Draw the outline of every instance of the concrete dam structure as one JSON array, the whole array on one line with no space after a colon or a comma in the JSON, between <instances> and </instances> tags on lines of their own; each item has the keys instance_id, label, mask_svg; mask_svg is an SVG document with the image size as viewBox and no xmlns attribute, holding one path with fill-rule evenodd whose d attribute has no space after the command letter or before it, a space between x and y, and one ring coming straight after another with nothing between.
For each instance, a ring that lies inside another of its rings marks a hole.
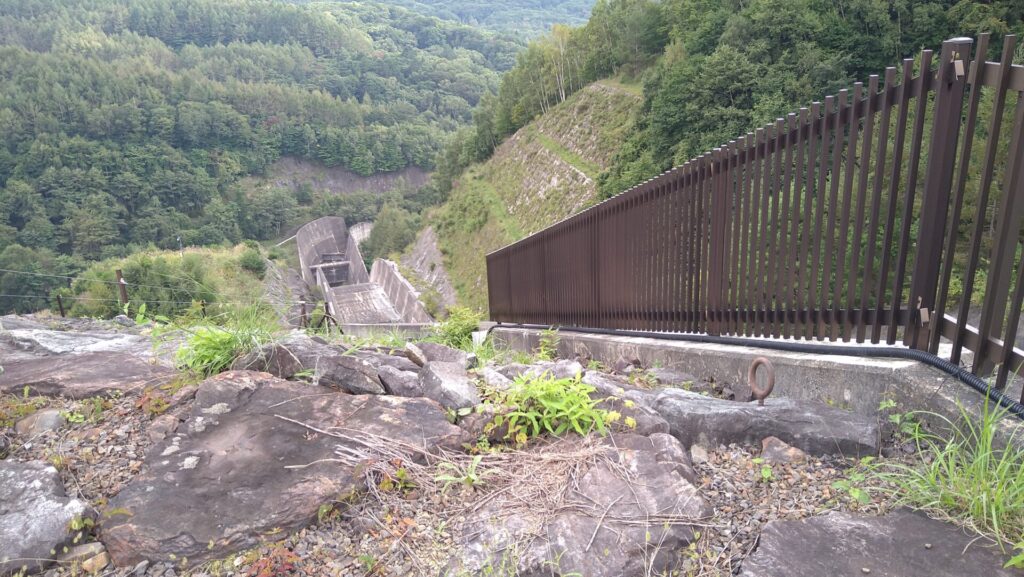
<instances>
[{"instance_id":1,"label":"concrete dam structure","mask_svg":"<svg viewBox=\"0 0 1024 577\"><path fill-rule=\"evenodd\" d=\"M420 300L418 291L402 276L395 263L380 259L374 262L372 271L368 273L357 242L341 217L328 216L307 223L296 233L296 238L302 277L309 287L319 292L326 304L328 311L346 333L359 332L367 327L420 329L434 321Z\"/></svg>"}]
</instances>

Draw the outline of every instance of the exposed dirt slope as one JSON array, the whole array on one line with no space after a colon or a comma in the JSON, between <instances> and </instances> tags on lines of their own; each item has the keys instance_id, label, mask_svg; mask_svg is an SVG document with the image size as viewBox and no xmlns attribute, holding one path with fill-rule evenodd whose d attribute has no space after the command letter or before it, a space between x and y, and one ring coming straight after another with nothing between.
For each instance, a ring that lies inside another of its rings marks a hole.
<instances>
[{"instance_id":1,"label":"exposed dirt slope","mask_svg":"<svg viewBox=\"0 0 1024 577\"><path fill-rule=\"evenodd\" d=\"M610 82L599 81L585 88L520 130L501 145L487 162L469 167L455 186L448 201L432 218L448 272L461 303L483 310L487 307L485 254L552 224L595 203L598 198L596 178L606 169L642 101L637 93Z\"/></svg>"}]
</instances>

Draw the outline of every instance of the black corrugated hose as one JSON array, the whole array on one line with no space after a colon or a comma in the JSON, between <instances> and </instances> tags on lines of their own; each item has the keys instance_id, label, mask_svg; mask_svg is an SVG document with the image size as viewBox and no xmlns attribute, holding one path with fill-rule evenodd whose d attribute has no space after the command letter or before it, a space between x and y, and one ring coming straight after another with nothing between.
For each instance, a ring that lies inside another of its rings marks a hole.
<instances>
[{"instance_id":1,"label":"black corrugated hose","mask_svg":"<svg viewBox=\"0 0 1024 577\"><path fill-rule=\"evenodd\" d=\"M572 327L553 327L545 325L498 323L500 327L535 329L555 329L562 331L633 337L641 337L701 343L754 347L791 352L884 358L898 358L918 361L947 373L997 403L1019 418L1024 420L1024 406L991 386L979 377L959 366L928 352L914 349L892 347L836 346L794 341L774 341L736 337L613 329Z\"/></svg>"}]
</instances>

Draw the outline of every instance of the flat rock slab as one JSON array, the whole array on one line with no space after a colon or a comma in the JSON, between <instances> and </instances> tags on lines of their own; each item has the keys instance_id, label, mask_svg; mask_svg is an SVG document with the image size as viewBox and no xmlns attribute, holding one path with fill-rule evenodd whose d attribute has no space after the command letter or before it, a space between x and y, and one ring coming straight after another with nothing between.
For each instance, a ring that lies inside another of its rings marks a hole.
<instances>
[{"instance_id":1,"label":"flat rock slab","mask_svg":"<svg viewBox=\"0 0 1024 577\"><path fill-rule=\"evenodd\" d=\"M69 525L74 519L85 516L88 508L87 503L67 497L58 473L52 465L40 461L21 463L0 460L0 575L16 572L24 567L30 572L46 567L54 556L51 551L59 550L70 540Z\"/></svg>"},{"instance_id":2,"label":"flat rock slab","mask_svg":"<svg viewBox=\"0 0 1024 577\"><path fill-rule=\"evenodd\" d=\"M506 515L488 505L475 513L463 533L470 537L463 543L462 558L454 560L451 574L486 575L500 566L502 573L526 576L581 575L588 577L616 577L667 573L679 563L687 545L694 539L695 524L707 521L712 510L695 487L680 474L679 467L690 467L683 451L664 450L660 444L636 435L617 435L606 439L608 459L598 461L580 474L578 482L570 491L565 506L559 512L538 511L533 515Z\"/></svg>"},{"instance_id":3,"label":"flat rock slab","mask_svg":"<svg viewBox=\"0 0 1024 577\"><path fill-rule=\"evenodd\" d=\"M1000 555L998 549L986 547L981 540L950 524L934 520L915 512L901 510L882 517L867 517L838 513L796 521L774 521L767 524L761 534L758 549L743 563L741 577L819 577L823 576L850 577L960 577L974 576L997 577L1020 577L1024 571L1002 568L1007 558Z\"/></svg>"},{"instance_id":4,"label":"flat rock slab","mask_svg":"<svg viewBox=\"0 0 1024 577\"><path fill-rule=\"evenodd\" d=\"M781 398L768 398L763 405L722 400L680 390L667 389L659 392L652 406L669 423L671 434L688 446L699 443L705 446L727 445L733 443L749 445L760 444L765 437L775 436L788 444L813 455L836 454L855 457L878 454L879 428L876 420L819 403Z\"/></svg>"},{"instance_id":5,"label":"flat rock slab","mask_svg":"<svg viewBox=\"0 0 1024 577\"><path fill-rule=\"evenodd\" d=\"M33 394L49 396L63 396L76 399L92 397L114 391L141 391L145 388L163 385L173 380L178 375L174 369L158 362L155 358L144 358L132 353L116 352L87 352L76 354L64 354L2 362L4 370L0 375L0 393L22 393L26 385Z\"/></svg>"},{"instance_id":6,"label":"flat rock slab","mask_svg":"<svg viewBox=\"0 0 1024 577\"><path fill-rule=\"evenodd\" d=\"M313 462L332 458L339 443L356 449L359 444L316 432L276 416L290 418L323 431L334 430L378 444L390 439L429 451L440 446L458 448L466 438L464 432L447 421L442 408L431 400L328 392L304 383L281 380L266 373L231 371L201 382L189 417L174 433L150 449L143 471L110 502L100 531L114 564L124 567L146 560L153 562L187 558L192 565L257 545L267 534L293 531L315 521L319 506L360 489L362 479L348 466L338 462Z\"/></svg>"},{"instance_id":7,"label":"flat rock slab","mask_svg":"<svg viewBox=\"0 0 1024 577\"><path fill-rule=\"evenodd\" d=\"M4 369L0 374L0 393L21 393L27 385L34 394L53 396L61 395L71 398L85 398L113 391L127 391L165 384L177 376L171 363L161 357L149 337L124 332L95 330L55 330L39 327L31 321L20 324L5 321L4 327L12 326L21 327L0 332L0 364Z\"/></svg>"},{"instance_id":8,"label":"flat rock slab","mask_svg":"<svg viewBox=\"0 0 1024 577\"><path fill-rule=\"evenodd\" d=\"M435 361L426 363L418 375L419 383L419 391L422 396L435 400L445 407L453 409L467 408L480 404L480 398L475 384L469 377L464 367L461 364Z\"/></svg>"}]
</instances>

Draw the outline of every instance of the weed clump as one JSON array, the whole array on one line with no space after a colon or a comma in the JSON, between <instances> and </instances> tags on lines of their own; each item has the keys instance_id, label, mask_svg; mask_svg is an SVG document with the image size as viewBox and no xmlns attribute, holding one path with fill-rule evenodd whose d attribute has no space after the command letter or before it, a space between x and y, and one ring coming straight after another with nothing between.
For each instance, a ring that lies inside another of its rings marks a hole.
<instances>
[{"instance_id":1,"label":"weed clump","mask_svg":"<svg viewBox=\"0 0 1024 577\"><path fill-rule=\"evenodd\" d=\"M205 377L219 373L229 368L234 359L271 341L273 332L272 316L260 304L237 310L232 310L218 317L209 319L209 324L196 326L184 329L190 334L185 343L177 352L177 362L180 367Z\"/></svg>"},{"instance_id":2,"label":"weed clump","mask_svg":"<svg viewBox=\"0 0 1024 577\"><path fill-rule=\"evenodd\" d=\"M880 462L873 467L872 473L885 487L877 490L890 493L899 504L918 508L936 516L948 519L995 538L1000 545L1015 544L1018 549L1024 549L1024 451L1010 439L1002 449L997 441L998 424L1006 414L1006 409L990 407L987 400L980 421L962 409L959 424L932 413L913 413L908 416L925 416L943 421L950 433L942 436L927 432L921 427L902 427L902 433L909 436L923 458L918 464ZM1024 554L1012 561L1024 566ZM901 420L911 420L905 415ZM915 417L912 422L923 420Z\"/></svg>"},{"instance_id":3,"label":"weed clump","mask_svg":"<svg viewBox=\"0 0 1024 577\"><path fill-rule=\"evenodd\" d=\"M482 319L481 315L467 307L452 307L448 312L448 317L434 328L433 340L450 347L468 350L472 345L472 333L477 330Z\"/></svg>"},{"instance_id":4,"label":"weed clump","mask_svg":"<svg viewBox=\"0 0 1024 577\"><path fill-rule=\"evenodd\" d=\"M491 429L507 427L507 437L522 445L530 438L549 433L557 436L572 431L580 435L585 435L594 430L604 435L609 416L608 412L597 407L598 401L590 397L597 389L582 382L580 377L557 379L547 372L538 377L520 375L508 390L497 394L497 402L511 409L507 412L496 416L490 425Z\"/></svg>"}]
</instances>

